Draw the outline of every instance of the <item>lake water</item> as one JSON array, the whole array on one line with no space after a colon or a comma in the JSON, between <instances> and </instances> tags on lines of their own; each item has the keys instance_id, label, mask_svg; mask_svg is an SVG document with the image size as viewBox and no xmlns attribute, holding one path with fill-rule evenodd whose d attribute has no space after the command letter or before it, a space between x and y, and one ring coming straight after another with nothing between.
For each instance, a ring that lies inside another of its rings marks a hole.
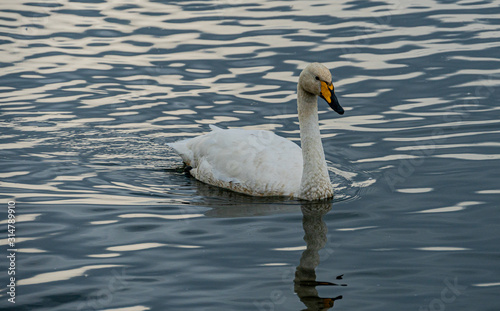
<instances>
[{"instance_id":1,"label":"lake water","mask_svg":"<svg viewBox=\"0 0 500 311\"><path fill-rule=\"evenodd\" d=\"M367 1L240 1L25 0L0 3L0 162L2 233L0 309L5 310L266 310L499 310L500 272L500 7L498 1L479 0ZM318 61L331 68L337 95L346 113L339 117L320 99L320 128L336 196L331 202L306 203L297 200L252 198L205 185L183 174L181 159L165 144L209 132L209 123L226 128L269 129L300 144L296 110L296 80L307 63ZM15 200L15 304L10 303L7 217L10 200Z\"/></svg>"}]
</instances>

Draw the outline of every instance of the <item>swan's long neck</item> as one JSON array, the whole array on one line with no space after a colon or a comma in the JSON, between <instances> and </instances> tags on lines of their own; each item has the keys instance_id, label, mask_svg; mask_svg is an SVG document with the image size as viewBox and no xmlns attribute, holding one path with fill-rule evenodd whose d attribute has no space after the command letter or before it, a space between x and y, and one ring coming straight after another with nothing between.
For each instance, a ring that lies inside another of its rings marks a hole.
<instances>
[{"instance_id":1,"label":"swan's long neck","mask_svg":"<svg viewBox=\"0 0 500 311\"><path fill-rule=\"evenodd\" d=\"M317 96L306 91L299 84L298 89L298 112L303 159L303 170L301 183L300 196L302 199L311 200L328 198L333 196L333 191L329 176L319 129L317 101Z\"/></svg>"}]
</instances>

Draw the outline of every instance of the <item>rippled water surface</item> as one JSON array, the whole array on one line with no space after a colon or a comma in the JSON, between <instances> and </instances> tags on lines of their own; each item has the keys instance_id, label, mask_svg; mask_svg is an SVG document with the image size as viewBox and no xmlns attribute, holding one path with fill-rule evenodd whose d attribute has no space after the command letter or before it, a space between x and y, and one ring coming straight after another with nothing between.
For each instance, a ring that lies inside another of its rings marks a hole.
<instances>
[{"instance_id":1,"label":"rippled water surface","mask_svg":"<svg viewBox=\"0 0 500 311\"><path fill-rule=\"evenodd\" d=\"M2 236L0 308L4 310L330 310L499 310L500 271L499 230L500 216L500 7L498 1L390 1L252 1L230 0L198 1L67 0L11 0L0 3L0 161ZM296 82L302 67L316 60L331 68L337 95L347 113L339 117L320 99L320 128L336 196L333 201L307 204L296 200L251 198L205 185L183 174L181 160L165 144L207 132L209 123L226 128L269 129L300 144L296 108ZM8 303L7 201L16 200L16 304Z\"/></svg>"}]
</instances>

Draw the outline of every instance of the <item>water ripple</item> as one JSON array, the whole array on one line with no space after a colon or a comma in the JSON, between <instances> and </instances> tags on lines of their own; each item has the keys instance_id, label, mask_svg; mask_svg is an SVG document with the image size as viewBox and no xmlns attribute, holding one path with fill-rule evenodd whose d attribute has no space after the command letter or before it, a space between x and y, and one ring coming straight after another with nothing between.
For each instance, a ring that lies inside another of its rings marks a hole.
<instances>
[{"instance_id":1,"label":"water ripple","mask_svg":"<svg viewBox=\"0 0 500 311\"><path fill-rule=\"evenodd\" d=\"M303 241L301 201L251 198L204 185L183 174L180 160L165 144L209 131L208 123L227 128L268 129L299 144L296 104L296 80L305 63L319 61L331 68L337 95L347 114L337 117L322 100L319 106L320 126L330 173L337 195L331 212L323 217L330 234L321 255L321 264L315 273L323 280L344 273L347 288L327 288L329 297L345 297L334 302L346 309L367 310L376 305L387 310L418 309L439 298L445 277L456 278L467 287L467 300L456 299L470 309L495 310L497 280L491 278L498 261L498 163L500 159L499 100L500 90L499 7L496 1L446 1L424 0L417 3L388 0L374 2L317 0L311 1L80 1L58 0L54 1L12 1L0 5L0 128L0 184L3 201L15 199L18 205L19 284L24 289L17 303L22 310L140 310L173 309L210 309L253 310L257 308L297 310L305 308L291 288L300 253L311 253ZM320 298L311 291L307 298ZM9 245L4 235L0 244Z\"/></svg>"}]
</instances>

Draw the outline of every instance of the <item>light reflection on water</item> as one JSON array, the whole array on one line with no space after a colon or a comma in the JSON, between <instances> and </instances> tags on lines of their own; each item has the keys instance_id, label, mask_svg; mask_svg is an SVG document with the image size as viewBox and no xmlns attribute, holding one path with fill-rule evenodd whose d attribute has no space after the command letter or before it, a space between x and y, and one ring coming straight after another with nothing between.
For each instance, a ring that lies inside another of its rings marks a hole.
<instances>
[{"instance_id":1,"label":"light reflection on water","mask_svg":"<svg viewBox=\"0 0 500 311\"><path fill-rule=\"evenodd\" d=\"M348 309L418 310L439 299L446 280L456 280L466 288L447 308L497 310L498 270L498 163L500 159L497 103L500 95L499 7L495 1L381 1L377 2L285 1L78 1L56 0L0 4L0 124L0 175L3 201L17 200L18 293L17 310L259 310L317 310L319 305ZM165 144L209 131L208 123L229 128L266 129L299 143L295 98L297 76L306 63L318 61L331 68L337 94L347 113L340 118L320 101L320 126L331 175L337 195L324 209L334 208L324 215L303 213L302 202L277 198L252 198L205 185L184 175L179 158ZM293 277L302 267L320 280L348 286L298 286ZM6 289L0 291L0 306L8 308ZM4 235L0 244L8 245Z\"/></svg>"}]
</instances>

